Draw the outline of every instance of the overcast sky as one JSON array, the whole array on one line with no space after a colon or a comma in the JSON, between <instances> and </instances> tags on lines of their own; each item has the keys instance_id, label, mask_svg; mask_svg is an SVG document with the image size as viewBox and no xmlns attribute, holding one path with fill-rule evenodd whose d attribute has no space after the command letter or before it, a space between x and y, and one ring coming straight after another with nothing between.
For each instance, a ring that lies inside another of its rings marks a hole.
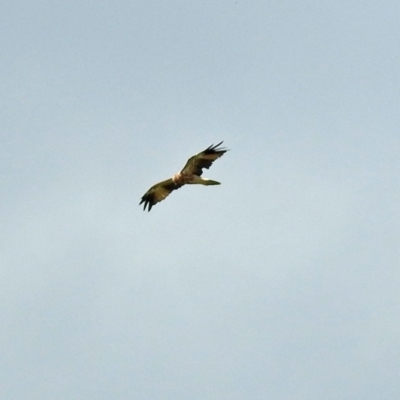
<instances>
[{"instance_id":1,"label":"overcast sky","mask_svg":"<svg viewBox=\"0 0 400 400\"><path fill-rule=\"evenodd\" d=\"M0 398L8 400L152 400L157 399L392 400L400 397L400 66L400 3L396 1L195 0L15 1L1 1L0 177L1 181L0 220ZM179 171L190 156L222 140L230 150L203 175L222 182L222 186L184 187L146 213L137 205L147 188Z\"/></svg>"}]
</instances>

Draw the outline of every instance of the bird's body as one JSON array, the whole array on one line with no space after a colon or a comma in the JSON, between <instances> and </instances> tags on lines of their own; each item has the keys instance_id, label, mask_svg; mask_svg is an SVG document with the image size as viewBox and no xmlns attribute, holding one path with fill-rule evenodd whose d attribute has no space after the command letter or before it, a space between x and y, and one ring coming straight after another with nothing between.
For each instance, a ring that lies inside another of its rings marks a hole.
<instances>
[{"instance_id":1,"label":"bird's body","mask_svg":"<svg viewBox=\"0 0 400 400\"><path fill-rule=\"evenodd\" d=\"M213 185L220 184L219 182L210 180L194 174L188 174L180 173L180 172L176 174L171 178L175 185L190 184L194 184Z\"/></svg>"},{"instance_id":2,"label":"bird's body","mask_svg":"<svg viewBox=\"0 0 400 400\"><path fill-rule=\"evenodd\" d=\"M202 152L190 158L182 170L169 179L158 183L150 188L143 196L139 204L144 203L144 210L148 209L149 212L153 206L164 199L174 190L178 189L186 184L200 184L208 186L211 185L219 185L219 182L201 177L203 168L208 169L214 161L223 155L228 149L218 148L223 142L218 143L220 144L210 146Z\"/></svg>"}]
</instances>

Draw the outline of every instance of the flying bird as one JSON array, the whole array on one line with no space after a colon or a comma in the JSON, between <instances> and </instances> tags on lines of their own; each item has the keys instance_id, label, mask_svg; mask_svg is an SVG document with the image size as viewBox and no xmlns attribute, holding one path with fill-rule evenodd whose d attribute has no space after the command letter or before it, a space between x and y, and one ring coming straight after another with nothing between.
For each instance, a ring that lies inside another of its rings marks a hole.
<instances>
[{"instance_id":1,"label":"flying bird","mask_svg":"<svg viewBox=\"0 0 400 400\"><path fill-rule=\"evenodd\" d=\"M180 188L186 184L217 185L221 184L219 182L201 177L204 168L209 169L213 162L229 150L227 149L219 147L223 142L221 142L216 145L212 145L203 151L189 158L186 164L181 171L172 176L170 179L160 182L153 186L142 196L140 204L144 203L143 211L147 208L149 212L153 206L167 197L171 192Z\"/></svg>"}]
</instances>

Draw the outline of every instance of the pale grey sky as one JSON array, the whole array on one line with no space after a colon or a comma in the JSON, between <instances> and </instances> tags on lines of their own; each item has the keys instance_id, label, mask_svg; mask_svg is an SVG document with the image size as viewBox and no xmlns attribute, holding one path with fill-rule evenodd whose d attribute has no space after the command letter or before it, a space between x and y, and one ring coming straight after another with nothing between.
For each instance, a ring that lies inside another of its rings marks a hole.
<instances>
[{"instance_id":1,"label":"pale grey sky","mask_svg":"<svg viewBox=\"0 0 400 400\"><path fill-rule=\"evenodd\" d=\"M0 241L0 398L13 400L122 399L152 400L157 399L392 400L400 397L400 177L400 73L400 4L396 1L129 1L16 1L1 2L0 31L2 54L0 104L1 222ZM185 187L146 213L137 204L148 187L175 174L190 156L221 140L230 150L204 176L223 182L220 187Z\"/></svg>"}]
</instances>

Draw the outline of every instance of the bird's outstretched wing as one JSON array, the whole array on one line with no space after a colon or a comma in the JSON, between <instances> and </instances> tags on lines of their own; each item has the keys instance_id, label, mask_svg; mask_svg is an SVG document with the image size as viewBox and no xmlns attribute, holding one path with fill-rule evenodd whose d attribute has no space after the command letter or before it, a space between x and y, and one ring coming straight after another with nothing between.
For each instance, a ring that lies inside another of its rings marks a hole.
<instances>
[{"instance_id":1,"label":"bird's outstretched wing","mask_svg":"<svg viewBox=\"0 0 400 400\"><path fill-rule=\"evenodd\" d=\"M224 153L228 151L227 149L218 147L224 142L221 142L216 145L212 145L203 151L192 157L188 159L187 163L181 171L181 173L200 176L202 175L202 169L204 168L208 169L216 159L220 158Z\"/></svg>"},{"instance_id":2,"label":"bird's outstretched wing","mask_svg":"<svg viewBox=\"0 0 400 400\"><path fill-rule=\"evenodd\" d=\"M159 202L163 200L174 190L178 189L184 185L180 184L176 184L171 180L173 179L169 179L158 183L150 188L143 196L139 205L144 203L143 209L146 210L146 206L149 212L153 206Z\"/></svg>"}]
</instances>

